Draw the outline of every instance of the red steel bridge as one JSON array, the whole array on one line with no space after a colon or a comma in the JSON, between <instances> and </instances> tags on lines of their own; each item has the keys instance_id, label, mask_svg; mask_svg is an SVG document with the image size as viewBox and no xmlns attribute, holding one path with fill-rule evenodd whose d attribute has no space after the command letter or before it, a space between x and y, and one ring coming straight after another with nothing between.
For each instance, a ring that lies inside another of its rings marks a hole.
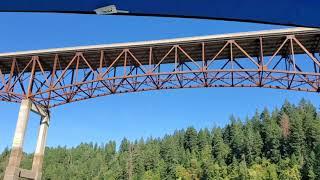
<instances>
[{"instance_id":1,"label":"red steel bridge","mask_svg":"<svg viewBox=\"0 0 320 180\"><path fill-rule=\"evenodd\" d=\"M120 93L167 89L211 87L260 87L313 92L320 92L320 65L319 52L320 30L307 28L291 28L293 29L276 30L207 36L165 40L78 47L42 50L0 54L0 101L19 102L23 99L30 99L35 103L49 108L77 101Z\"/></svg>"},{"instance_id":2,"label":"red steel bridge","mask_svg":"<svg viewBox=\"0 0 320 180\"><path fill-rule=\"evenodd\" d=\"M49 119L49 109L56 106L97 97L115 94L154 90L188 88L217 87L255 87L314 92L320 92L320 30L308 28L294 28L289 29L239 33L154 41L91 46L41 50L0 54L0 100L4 101L21 103L20 111L11 154L5 177L6 180L13 179L17 177L25 177L31 179L40 179L43 156ZM23 140L30 110L37 113L42 117L37 145L33 163L32 170L24 170L19 168L22 155Z\"/></svg>"}]
</instances>

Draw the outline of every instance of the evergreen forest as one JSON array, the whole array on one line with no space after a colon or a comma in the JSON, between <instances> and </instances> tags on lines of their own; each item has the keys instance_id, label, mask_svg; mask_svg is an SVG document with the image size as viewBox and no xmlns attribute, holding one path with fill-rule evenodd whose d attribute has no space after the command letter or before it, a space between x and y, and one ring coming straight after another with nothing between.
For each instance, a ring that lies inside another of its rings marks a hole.
<instances>
[{"instance_id":1,"label":"evergreen forest","mask_svg":"<svg viewBox=\"0 0 320 180\"><path fill-rule=\"evenodd\" d=\"M229 122L223 127L204 128L198 130L192 127L176 131L158 138L139 139L132 142L125 137L118 146L114 140L103 144L89 143L83 143L73 148L61 147L47 147L44 162L43 179L50 180L155 180L205 180L209 179L262 180L294 180L303 179L320 180L320 117L315 106L306 100L302 100L297 104L292 104L286 101L281 107L271 110L265 109L261 112L256 111L255 116L241 119L231 115ZM7 147L0 155L0 178L1 180L11 151ZM25 154L21 166L31 170L32 154Z\"/></svg>"}]
</instances>

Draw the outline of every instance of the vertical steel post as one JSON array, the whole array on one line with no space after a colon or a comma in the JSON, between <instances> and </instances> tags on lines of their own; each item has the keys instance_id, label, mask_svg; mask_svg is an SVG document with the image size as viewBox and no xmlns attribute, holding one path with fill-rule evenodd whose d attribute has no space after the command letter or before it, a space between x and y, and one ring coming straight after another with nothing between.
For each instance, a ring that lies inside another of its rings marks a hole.
<instances>
[{"instance_id":1,"label":"vertical steel post","mask_svg":"<svg viewBox=\"0 0 320 180\"><path fill-rule=\"evenodd\" d=\"M28 123L31 107L31 100L27 99L23 99L21 103L18 118L15 132L13 141L12 148L9 160L5 173L4 180L13 180L18 179L20 171L19 166L20 168L20 163L22 158L23 152L23 147L26 129Z\"/></svg>"}]
</instances>

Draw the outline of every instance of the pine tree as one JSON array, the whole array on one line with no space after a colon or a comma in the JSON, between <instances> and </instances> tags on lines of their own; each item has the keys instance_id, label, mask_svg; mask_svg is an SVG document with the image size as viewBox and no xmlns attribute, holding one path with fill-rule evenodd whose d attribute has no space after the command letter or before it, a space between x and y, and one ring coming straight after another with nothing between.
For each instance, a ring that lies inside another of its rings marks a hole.
<instances>
[{"instance_id":1,"label":"pine tree","mask_svg":"<svg viewBox=\"0 0 320 180\"><path fill-rule=\"evenodd\" d=\"M297 156L297 157L301 157L304 149L305 135L304 135L302 119L300 115L297 111L293 111L293 112L290 116L291 121L290 126L290 134L289 139L291 152Z\"/></svg>"},{"instance_id":2,"label":"pine tree","mask_svg":"<svg viewBox=\"0 0 320 180\"><path fill-rule=\"evenodd\" d=\"M178 146L177 142L175 142L173 137L167 136L163 139L162 145L161 143L161 148L160 152L161 156L162 157L165 164L164 167L164 172L162 172L161 177L165 179L174 179L176 174L175 171L176 166L179 164L178 151Z\"/></svg>"},{"instance_id":3,"label":"pine tree","mask_svg":"<svg viewBox=\"0 0 320 180\"><path fill-rule=\"evenodd\" d=\"M197 149L197 132L195 128L191 127L187 128L187 129L185 133L184 142L184 148L190 152L196 151Z\"/></svg>"},{"instance_id":4,"label":"pine tree","mask_svg":"<svg viewBox=\"0 0 320 180\"><path fill-rule=\"evenodd\" d=\"M116 152L116 142L114 141L109 141L105 146L105 158L106 162L111 162L112 158L115 156Z\"/></svg>"},{"instance_id":5,"label":"pine tree","mask_svg":"<svg viewBox=\"0 0 320 180\"><path fill-rule=\"evenodd\" d=\"M269 112L266 108L261 115L261 117L263 125L262 133L264 141L264 145L265 155L267 158L272 160L272 162L277 162L279 161L281 157L280 152L280 143L281 133L281 129L278 124L275 116L277 116L274 113L272 117L271 118Z\"/></svg>"},{"instance_id":6,"label":"pine tree","mask_svg":"<svg viewBox=\"0 0 320 180\"><path fill-rule=\"evenodd\" d=\"M199 151L202 151L206 146L210 144L209 141L210 143L210 133L208 129L201 129L198 134L197 140L198 138L198 144L197 142L199 149Z\"/></svg>"},{"instance_id":7,"label":"pine tree","mask_svg":"<svg viewBox=\"0 0 320 180\"><path fill-rule=\"evenodd\" d=\"M320 160L319 162L320 156L320 143L315 149L315 156L314 160L315 158L314 170L316 178L316 179L320 179Z\"/></svg>"},{"instance_id":8,"label":"pine tree","mask_svg":"<svg viewBox=\"0 0 320 180\"><path fill-rule=\"evenodd\" d=\"M280 149L282 157L289 157L290 152L289 149L290 148L289 145L290 127L290 122L289 117L282 109L280 112L279 119L282 135L280 141Z\"/></svg>"},{"instance_id":9,"label":"pine tree","mask_svg":"<svg viewBox=\"0 0 320 180\"><path fill-rule=\"evenodd\" d=\"M219 128L215 128L217 129L213 129L212 147L212 154L215 160L220 164L225 164L227 157L229 156L230 150L229 146L225 143L222 137L222 130Z\"/></svg>"},{"instance_id":10,"label":"pine tree","mask_svg":"<svg viewBox=\"0 0 320 180\"><path fill-rule=\"evenodd\" d=\"M231 149L232 153L238 159L240 159L241 158L243 153L244 153L244 149L245 139L243 130L242 123L239 119L237 120L236 121L234 117L231 117L230 131L229 138L229 145Z\"/></svg>"},{"instance_id":11,"label":"pine tree","mask_svg":"<svg viewBox=\"0 0 320 180\"><path fill-rule=\"evenodd\" d=\"M303 167L302 170L302 174L301 172L303 179L307 179L312 180L316 179L316 175L314 169L316 159L315 158L315 154L312 150L310 153L310 155L305 158L305 162Z\"/></svg>"},{"instance_id":12,"label":"pine tree","mask_svg":"<svg viewBox=\"0 0 320 180\"><path fill-rule=\"evenodd\" d=\"M319 143L320 145L320 120L318 116L317 115L316 109L311 103L304 100L301 100L299 104L299 112L302 119L303 126L303 130L305 133L305 143L309 149L310 150L315 150L315 148Z\"/></svg>"},{"instance_id":13,"label":"pine tree","mask_svg":"<svg viewBox=\"0 0 320 180\"><path fill-rule=\"evenodd\" d=\"M287 139L290 134L290 126L289 117L284 111L282 114L281 112L280 124L282 132L282 135L284 139Z\"/></svg>"},{"instance_id":14,"label":"pine tree","mask_svg":"<svg viewBox=\"0 0 320 180\"><path fill-rule=\"evenodd\" d=\"M128 152L129 150L130 143L128 139L126 138L125 138L121 141L120 148L120 152Z\"/></svg>"},{"instance_id":15,"label":"pine tree","mask_svg":"<svg viewBox=\"0 0 320 180\"><path fill-rule=\"evenodd\" d=\"M263 144L263 142L261 137L259 131L256 131L253 126L253 122L248 120L247 121L244 129L245 139L245 145L244 149L246 160L247 162L251 163L260 158L261 158L261 151Z\"/></svg>"},{"instance_id":16,"label":"pine tree","mask_svg":"<svg viewBox=\"0 0 320 180\"><path fill-rule=\"evenodd\" d=\"M160 145L158 141L153 139L148 139L150 140L147 140L144 151L144 165L146 170L149 171L149 170L153 171L157 170L160 165L159 162L161 158L160 155Z\"/></svg>"}]
</instances>

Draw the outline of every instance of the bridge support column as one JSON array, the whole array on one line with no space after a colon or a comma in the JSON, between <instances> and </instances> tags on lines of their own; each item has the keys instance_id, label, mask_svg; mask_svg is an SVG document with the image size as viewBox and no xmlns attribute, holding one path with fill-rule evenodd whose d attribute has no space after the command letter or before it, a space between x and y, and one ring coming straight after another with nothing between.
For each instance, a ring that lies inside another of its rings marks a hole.
<instances>
[{"instance_id":1,"label":"bridge support column","mask_svg":"<svg viewBox=\"0 0 320 180\"><path fill-rule=\"evenodd\" d=\"M35 174L35 180L41 180L42 172L42 168L44 156L45 149L47 136L47 133L50 120L49 114L45 115L47 116L42 117L40 124L40 126L37 143L36 149L34 155L32 167L32 172L36 173Z\"/></svg>"},{"instance_id":2,"label":"bridge support column","mask_svg":"<svg viewBox=\"0 0 320 180\"><path fill-rule=\"evenodd\" d=\"M4 180L14 180L18 179L20 172L19 168L23 153L23 146L26 129L28 123L30 111L31 109L31 101L28 99L24 99L26 100L22 100L20 107L17 123L13 141L11 152L8 164L5 173Z\"/></svg>"},{"instance_id":3,"label":"bridge support column","mask_svg":"<svg viewBox=\"0 0 320 180\"><path fill-rule=\"evenodd\" d=\"M39 180L41 180L42 172L42 167L45 149L47 134L50 118L50 114L48 110L40 106L35 105L28 99L22 100L19 113L18 120L15 133L11 152L8 165L7 166L4 178L4 180L17 180L20 178ZM29 118L30 111L31 111L41 116L40 126L38 136L36 148L34 155L32 166L32 170L26 170L20 168L20 163L22 158L23 152L23 146L25 134Z\"/></svg>"}]
</instances>

